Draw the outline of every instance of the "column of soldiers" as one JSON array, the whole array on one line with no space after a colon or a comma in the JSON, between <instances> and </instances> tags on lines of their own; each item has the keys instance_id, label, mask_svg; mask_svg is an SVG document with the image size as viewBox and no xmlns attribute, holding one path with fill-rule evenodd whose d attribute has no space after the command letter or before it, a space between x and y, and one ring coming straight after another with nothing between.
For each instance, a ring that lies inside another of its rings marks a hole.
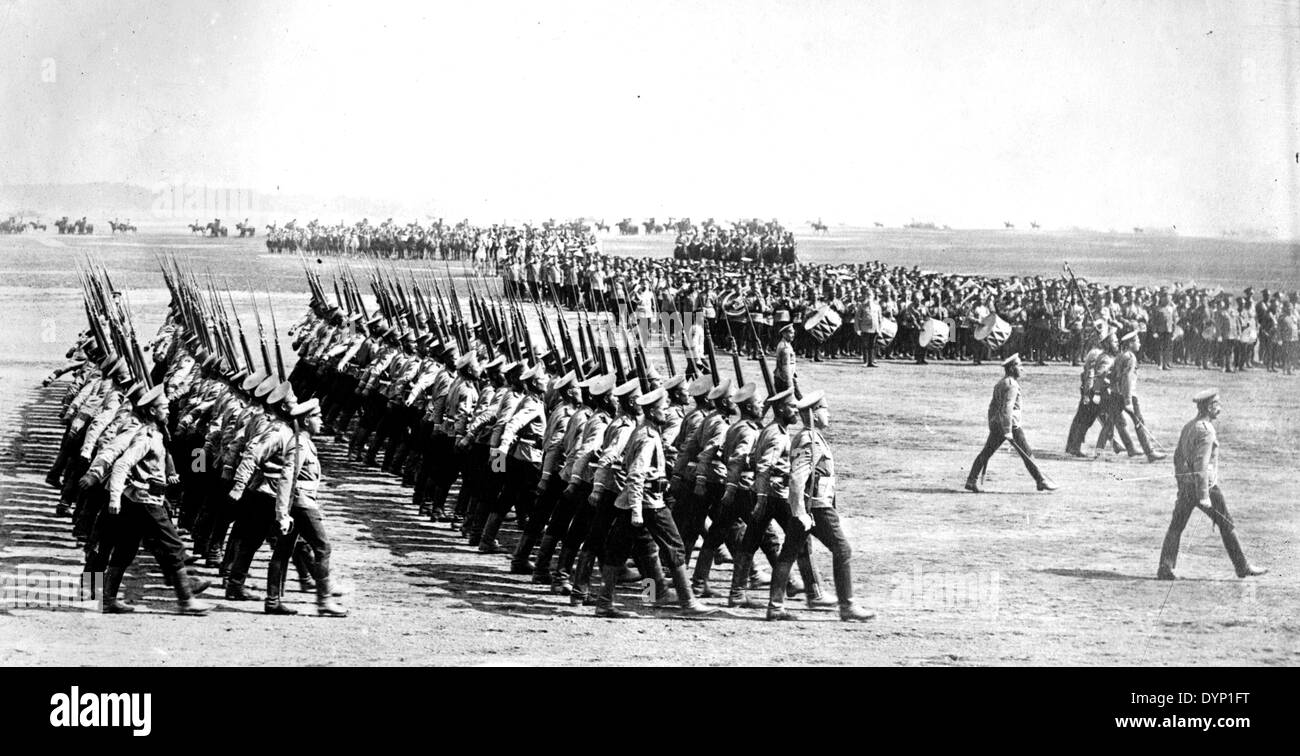
<instances>
[{"instance_id":1,"label":"column of soldiers","mask_svg":"<svg viewBox=\"0 0 1300 756\"><path fill-rule=\"evenodd\" d=\"M89 328L76 349L84 360L65 398L67 427L59 456L46 481L62 489L58 513L72 515L74 534L86 551L86 572L104 572L103 607L108 613L130 613L136 608L119 596L122 582L142 543L154 555L184 614L205 614L212 606L194 597L211 586L192 572L201 559L225 577L225 598L236 602L258 598L244 586L255 554L264 541L273 543L264 608L270 614L297 613L283 600L287 563L294 561L302 586L317 593L317 614L344 617L348 612L336 603L330 577L329 546L317 497L321 469L312 437L321 430L318 401L298 402L285 375L277 338L275 371L265 339L261 339L262 367L257 368L241 328L242 359L215 290L201 288L192 274L173 264L162 270L173 295L168 315L152 345L154 366L148 370L130 315L104 271L93 267L82 274ZM193 556L181 538L193 536Z\"/></svg>"},{"instance_id":2,"label":"column of soldiers","mask_svg":"<svg viewBox=\"0 0 1300 756\"><path fill-rule=\"evenodd\" d=\"M370 280L379 312L372 318L346 281L331 304L317 281L309 315L293 328L299 359L290 380L297 395L315 396L325 410L327 430L349 440L352 457L400 477L412 490L412 508L435 522L446 523L482 553L508 555L511 570L606 617L626 617L614 598L620 580L648 580L657 607L676 608L681 616L708 616L716 611L699 600L713 596L707 577L721 554L762 550L775 570L783 544L806 522L788 514L797 498L809 513L833 505L832 460L822 437L804 487L789 488L799 408L814 410L795 396L793 366L787 359L778 370L783 390L770 383L766 402L752 382L735 389L702 354L686 362L689 373L676 371L672 349L665 349L661 372L649 359L650 332L625 314L597 319L579 316L576 328L560 313L561 296L548 286L554 316L520 292L469 277L468 315L460 298L379 275ZM804 594L810 607L836 606L846 621L873 616L853 602L843 534L833 544L838 599L826 598L804 541L794 553L803 578L780 581L779 596ZM730 607L751 606L744 591L765 581L747 558L736 558ZM759 447L753 441L774 425L787 443ZM507 547L500 530L513 512L520 539ZM791 618L779 599L767 612L771 619ZM701 537L693 579L687 572L689 555ZM833 541L836 527L803 529Z\"/></svg>"}]
</instances>

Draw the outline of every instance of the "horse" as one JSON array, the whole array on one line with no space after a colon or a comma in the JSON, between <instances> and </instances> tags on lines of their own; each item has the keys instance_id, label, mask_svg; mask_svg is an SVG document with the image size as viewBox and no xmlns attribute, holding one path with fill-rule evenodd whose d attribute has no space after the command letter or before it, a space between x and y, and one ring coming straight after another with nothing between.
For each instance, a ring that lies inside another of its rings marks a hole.
<instances>
[{"instance_id":1,"label":"horse","mask_svg":"<svg viewBox=\"0 0 1300 756\"><path fill-rule=\"evenodd\" d=\"M206 227L196 221L195 223L188 224L191 234L202 234L206 231Z\"/></svg>"},{"instance_id":2,"label":"horse","mask_svg":"<svg viewBox=\"0 0 1300 756\"><path fill-rule=\"evenodd\" d=\"M236 226L240 238L249 237L255 237L255 226L248 224L246 221L241 223L237 223Z\"/></svg>"},{"instance_id":3,"label":"horse","mask_svg":"<svg viewBox=\"0 0 1300 756\"><path fill-rule=\"evenodd\" d=\"M1036 230L1040 228L1040 224L1036 221L1031 221L1030 225L1032 229Z\"/></svg>"},{"instance_id":4,"label":"horse","mask_svg":"<svg viewBox=\"0 0 1300 756\"><path fill-rule=\"evenodd\" d=\"M595 221L594 223L596 230L600 232L610 232L610 226L603 220Z\"/></svg>"},{"instance_id":5,"label":"horse","mask_svg":"<svg viewBox=\"0 0 1300 756\"><path fill-rule=\"evenodd\" d=\"M822 222L820 218L816 221L809 221L809 224L814 231L822 234L828 233L828 226Z\"/></svg>"},{"instance_id":6,"label":"horse","mask_svg":"<svg viewBox=\"0 0 1300 756\"><path fill-rule=\"evenodd\" d=\"M882 223L877 221L873 221L873 226L876 228L883 228L886 226Z\"/></svg>"},{"instance_id":7,"label":"horse","mask_svg":"<svg viewBox=\"0 0 1300 756\"><path fill-rule=\"evenodd\" d=\"M1015 226L1012 222L1008 221L1003 221L1005 230L1006 229L1010 229L1014 230Z\"/></svg>"}]
</instances>

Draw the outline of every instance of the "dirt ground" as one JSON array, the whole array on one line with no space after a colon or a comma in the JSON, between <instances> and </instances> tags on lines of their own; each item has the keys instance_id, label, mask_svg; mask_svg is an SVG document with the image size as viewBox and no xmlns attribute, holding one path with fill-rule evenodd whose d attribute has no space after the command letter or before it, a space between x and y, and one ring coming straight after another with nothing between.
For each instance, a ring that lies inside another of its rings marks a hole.
<instances>
[{"instance_id":1,"label":"dirt ground","mask_svg":"<svg viewBox=\"0 0 1300 756\"><path fill-rule=\"evenodd\" d=\"M308 595L290 592L299 617L265 617L259 604L221 602L208 618L179 617L151 556L141 553L125 588L143 609L130 617L32 608L0 609L0 665L31 665L800 664L935 665L1290 665L1300 662L1300 590L1297 586L1300 484L1300 376L1141 370L1139 394L1156 438L1171 449L1183 424L1194 415L1190 395L1208 384L1222 387L1225 412L1219 423L1223 488L1249 558L1273 571L1259 579L1237 580L1207 517L1195 513L1184 535L1177 582L1154 580L1158 553L1173 503L1172 465L1109 456L1091 462L1061 454L1076 395L1077 370L1066 366L1026 367L1025 429L1045 471L1061 486L1055 493L1038 493L1013 452L1003 449L990 464L984 495L963 492L965 474L986 433L984 418L998 365L888 363L873 371L847 360L798 366L802 382L828 391L834 426L829 434L840 473L840 506L853 547L855 593L879 617L869 624L841 624L833 611L803 611L804 622L772 625L757 610L710 621L683 621L642 609L633 589L620 598L642 616L629 621L600 620L508 572L507 557L480 555L447 529L416 517L409 495L395 480L345 461L334 443L322 443L333 564L353 614L342 620L317 619ZM79 573L82 559L65 520L53 516L57 493L42 482L58 444L58 388L39 389L84 318L71 277L76 244L56 247L30 240L0 242L5 287L0 288L0 443L0 569ZM257 254L253 245L194 250L221 278L251 275L274 291L282 328L306 306L293 262ZM166 301L146 236L105 251L105 261L130 289L131 303L152 334ZM830 557L819 545L815 555L829 586ZM264 552L252 571L254 583L264 577Z\"/></svg>"}]
</instances>

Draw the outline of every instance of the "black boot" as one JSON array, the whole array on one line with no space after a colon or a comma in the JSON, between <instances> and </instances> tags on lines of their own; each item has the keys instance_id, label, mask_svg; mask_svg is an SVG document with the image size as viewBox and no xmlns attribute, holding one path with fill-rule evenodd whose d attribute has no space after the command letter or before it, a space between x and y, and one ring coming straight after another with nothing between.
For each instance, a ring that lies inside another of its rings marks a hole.
<instances>
[{"instance_id":1,"label":"black boot","mask_svg":"<svg viewBox=\"0 0 1300 756\"><path fill-rule=\"evenodd\" d=\"M706 547L702 547L697 557L691 584L693 595L699 598L713 597L708 581L711 570L716 554L716 550Z\"/></svg>"},{"instance_id":2,"label":"black boot","mask_svg":"<svg viewBox=\"0 0 1300 756\"><path fill-rule=\"evenodd\" d=\"M595 556L590 552L583 549L578 555L570 592L570 606L582 606L587 600L591 574L594 567ZM613 570L614 574L612 579L617 583L617 570Z\"/></svg>"},{"instance_id":3,"label":"black boot","mask_svg":"<svg viewBox=\"0 0 1300 756\"><path fill-rule=\"evenodd\" d=\"M558 541L556 537L544 534L540 541L537 558L533 572L533 583L547 585L551 583L550 563Z\"/></svg>"},{"instance_id":4,"label":"black boot","mask_svg":"<svg viewBox=\"0 0 1300 756\"><path fill-rule=\"evenodd\" d=\"M494 512L488 514L479 538L478 548L481 553L495 554L501 552L501 547L496 538L503 520L502 515Z\"/></svg>"},{"instance_id":5,"label":"black boot","mask_svg":"<svg viewBox=\"0 0 1300 756\"><path fill-rule=\"evenodd\" d=\"M330 577L326 575L320 577L317 581L317 616L344 617L348 616L348 610L334 601Z\"/></svg>"},{"instance_id":6,"label":"black boot","mask_svg":"<svg viewBox=\"0 0 1300 756\"><path fill-rule=\"evenodd\" d=\"M684 616L694 618L706 617L715 614L718 610L712 607L708 607L698 601L692 593L691 587L687 577L685 565L679 565L673 570L672 577L674 586L677 590L680 613Z\"/></svg>"},{"instance_id":7,"label":"black boot","mask_svg":"<svg viewBox=\"0 0 1300 756\"><path fill-rule=\"evenodd\" d=\"M212 605L199 599L194 598L191 589L191 578L186 568L182 566L174 576L174 588L178 603L178 612L187 615L204 615L212 609Z\"/></svg>"},{"instance_id":8,"label":"black boot","mask_svg":"<svg viewBox=\"0 0 1300 756\"><path fill-rule=\"evenodd\" d=\"M520 540L513 555L510 570L510 574L523 575L533 575L536 566L528 559L539 537L525 533Z\"/></svg>"},{"instance_id":9,"label":"black boot","mask_svg":"<svg viewBox=\"0 0 1300 756\"><path fill-rule=\"evenodd\" d=\"M283 615L296 615L298 612L282 602L282 595L284 580L284 564L273 558L268 564L267 573L267 586L264 604L264 612L268 614Z\"/></svg>"},{"instance_id":10,"label":"black boot","mask_svg":"<svg viewBox=\"0 0 1300 756\"><path fill-rule=\"evenodd\" d=\"M602 564L602 584L601 589L596 599L596 616L604 618L623 619L634 617L634 614L619 609L614 602L618 580L619 570L618 565Z\"/></svg>"},{"instance_id":11,"label":"black boot","mask_svg":"<svg viewBox=\"0 0 1300 756\"><path fill-rule=\"evenodd\" d=\"M573 571L574 563L577 554L577 550L566 543L561 549L557 562L556 569L552 575L551 590L554 594L567 596L571 594L573 586L570 580L570 575Z\"/></svg>"},{"instance_id":12,"label":"black boot","mask_svg":"<svg viewBox=\"0 0 1300 756\"><path fill-rule=\"evenodd\" d=\"M113 614L135 612L135 607L118 598L117 596L124 573L122 569L109 566L105 571L103 590L103 612Z\"/></svg>"}]
</instances>

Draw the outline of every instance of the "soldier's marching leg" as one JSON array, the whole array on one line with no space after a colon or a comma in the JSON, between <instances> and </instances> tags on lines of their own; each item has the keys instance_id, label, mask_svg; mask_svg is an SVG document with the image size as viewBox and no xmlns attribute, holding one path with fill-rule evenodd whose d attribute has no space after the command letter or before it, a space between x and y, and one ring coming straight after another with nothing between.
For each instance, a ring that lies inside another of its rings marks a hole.
<instances>
[{"instance_id":1,"label":"soldier's marching leg","mask_svg":"<svg viewBox=\"0 0 1300 756\"><path fill-rule=\"evenodd\" d=\"M1182 533L1194 508L1192 501L1196 494L1190 491L1190 485L1186 489L1180 484L1180 492L1176 501L1170 524L1163 541L1157 575L1160 580L1174 580Z\"/></svg>"},{"instance_id":2,"label":"soldier's marching leg","mask_svg":"<svg viewBox=\"0 0 1300 756\"><path fill-rule=\"evenodd\" d=\"M295 529L290 527L290 532L278 537L267 566L267 583L264 604L264 612L268 614L285 615L297 615L297 611L283 603L282 596L284 581L284 575L297 538Z\"/></svg>"},{"instance_id":3,"label":"soldier's marching leg","mask_svg":"<svg viewBox=\"0 0 1300 756\"><path fill-rule=\"evenodd\" d=\"M1235 532L1235 526L1226 506L1226 502L1217 484L1209 489L1212 511L1217 513L1217 521L1223 544L1238 577L1243 578L1265 574L1269 570L1252 566L1246 557Z\"/></svg>"}]
</instances>

